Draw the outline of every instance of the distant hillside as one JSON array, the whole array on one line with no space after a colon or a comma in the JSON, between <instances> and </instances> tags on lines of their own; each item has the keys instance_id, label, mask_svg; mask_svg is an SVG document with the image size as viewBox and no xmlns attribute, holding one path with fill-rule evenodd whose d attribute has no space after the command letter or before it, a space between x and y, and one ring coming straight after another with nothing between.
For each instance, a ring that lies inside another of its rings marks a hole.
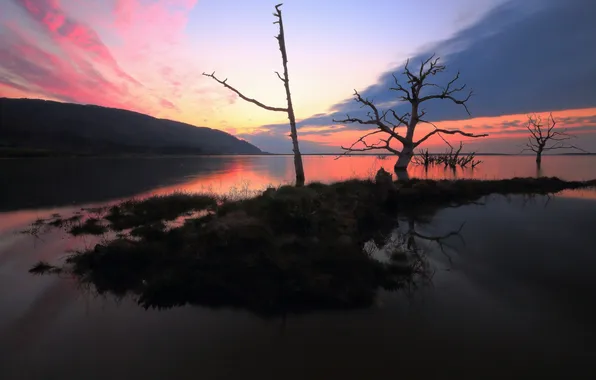
<instances>
[{"instance_id":1,"label":"distant hillside","mask_svg":"<svg viewBox=\"0 0 596 380\"><path fill-rule=\"evenodd\" d=\"M20 99L0 98L0 156L73 154L90 155L113 154L261 154L261 150L253 145L222 131L187 124L169 120L155 118L147 115L125 110L89 105L82 105L34 99Z\"/></svg>"}]
</instances>

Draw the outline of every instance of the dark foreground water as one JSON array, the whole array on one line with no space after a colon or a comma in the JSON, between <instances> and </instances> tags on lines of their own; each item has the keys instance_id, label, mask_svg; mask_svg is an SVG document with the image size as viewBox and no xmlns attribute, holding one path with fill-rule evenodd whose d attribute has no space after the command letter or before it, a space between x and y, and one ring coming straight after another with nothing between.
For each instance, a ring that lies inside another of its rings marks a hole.
<instances>
[{"instance_id":1,"label":"dark foreground water","mask_svg":"<svg viewBox=\"0 0 596 380\"><path fill-rule=\"evenodd\" d=\"M56 262L67 251L95 241L67 239L57 231L37 238L16 233L38 218L130 196L169 192L176 189L226 191L235 186L237 191L290 181L293 175L290 157L175 158L174 159L0 160L0 379L236 379L240 378L283 379L453 378L460 375L469 378L593 378L596 368L596 191L566 192L554 198L491 197L480 204L442 210L427 224L414 223L418 233L435 237L457 229L465 222L460 236L449 237L442 251L437 244L421 239L435 271L432 284L410 293L380 293L375 307L361 311L316 313L266 321L242 311L187 307L161 311L145 311L130 300L101 299L67 279L51 276L36 277L26 273L32 264L41 259ZM547 157L539 174L530 157L484 157L485 163L474 171L456 172L458 177L498 178L518 176L555 175L567 179L596 178L596 157ZM369 157L355 157L336 161L331 157L307 157L304 167L310 180L330 180L369 175L381 164L389 168L393 162ZM412 176L453 177L453 173L441 169L428 172L413 169ZM402 221L400 228L408 227L408 221Z\"/></svg>"}]
</instances>

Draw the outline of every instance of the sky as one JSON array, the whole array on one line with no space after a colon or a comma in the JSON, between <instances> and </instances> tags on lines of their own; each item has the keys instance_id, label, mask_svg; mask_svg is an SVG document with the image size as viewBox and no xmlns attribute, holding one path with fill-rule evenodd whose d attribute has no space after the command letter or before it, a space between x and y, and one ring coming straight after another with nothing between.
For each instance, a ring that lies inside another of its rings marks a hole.
<instances>
[{"instance_id":1,"label":"sky","mask_svg":"<svg viewBox=\"0 0 596 380\"><path fill-rule=\"evenodd\" d=\"M528 113L553 114L561 126L577 136L573 144L596 153L596 26L596 2L585 0L358 0L287 0L282 7L289 60L290 83L299 129L300 146L304 153L338 152L368 130L360 125L340 125L331 120L363 112L352 98L354 88L377 103L405 113L405 104L397 102L389 88L409 57L412 67L435 52L449 70L436 80L441 85L459 70L462 81L475 91L469 103L470 117L462 108L444 100L427 104L427 117L441 127L490 134L482 139L463 138L467 148L483 152L518 153L524 143ZM284 87L273 71L281 71L281 59L275 37L277 30L272 13L275 1L253 0L0 0L0 96L37 98L122 108L201 126L225 130L273 153L291 153L287 115L264 110L239 98L201 73L212 71L245 94L271 106L286 107ZM427 140L430 150L445 150L445 144L440 138ZM425 126L416 131L419 136L431 130ZM462 141L462 137L450 137L451 142Z\"/></svg>"}]
</instances>

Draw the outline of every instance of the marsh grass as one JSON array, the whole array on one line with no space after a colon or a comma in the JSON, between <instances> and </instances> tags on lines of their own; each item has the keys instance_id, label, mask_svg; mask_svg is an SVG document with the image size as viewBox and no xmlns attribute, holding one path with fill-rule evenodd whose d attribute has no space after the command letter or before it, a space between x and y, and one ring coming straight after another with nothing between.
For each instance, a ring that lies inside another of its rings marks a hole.
<instances>
[{"instance_id":1,"label":"marsh grass","mask_svg":"<svg viewBox=\"0 0 596 380\"><path fill-rule=\"evenodd\" d=\"M110 228L117 231L128 229L143 225L151 224L156 222L173 220L185 213L215 208L217 205L217 200L214 196L202 194L194 194L178 192L167 195L160 195L154 196L144 199L133 199L122 202L109 208L105 218L110 224Z\"/></svg>"},{"instance_id":2,"label":"marsh grass","mask_svg":"<svg viewBox=\"0 0 596 380\"><path fill-rule=\"evenodd\" d=\"M100 219L91 217L87 219L83 222L72 226L69 230L69 232L72 236L89 235L102 235L108 232L109 229Z\"/></svg>"}]
</instances>

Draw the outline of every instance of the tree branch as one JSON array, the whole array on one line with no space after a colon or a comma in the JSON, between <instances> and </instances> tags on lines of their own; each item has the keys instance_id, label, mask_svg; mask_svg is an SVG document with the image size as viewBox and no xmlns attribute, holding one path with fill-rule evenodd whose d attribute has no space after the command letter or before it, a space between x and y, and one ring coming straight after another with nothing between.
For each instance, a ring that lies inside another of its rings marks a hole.
<instances>
[{"instance_id":1,"label":"tree branch","mask_svg":"<svg viewBox=\"0 0 596 380\"><path fill-rule=\"evenodd\" d=\"M357 90L354 90L355 100L365 106L369 107L374 115L368 114L369 118L368 120L363 120L359 118L353 118L348 115L346 119L340 120L332 119L333 122L338 123L356 123L364 125L375 125L382 131L388 134L400 142L405 143L406 139L395 132L395 125L390 126L382 121L386 121L387 110L381 115L375 105L367 99L364 99ZM394 115L397 115L392 111ZM399 123L399 118L397 118Z\"/></svg>"},{"instance_id":2,"label":"tree branch","mask_svg":"<svg viewBox=\"0 0 596 380\"><path fill-rule=\"evenodd\" d=\"M376 144L370 144L365 141L367 137L381 133L386 133L381 130L376 130L362 136L349 147L340 146L345 151L343 155L349 154L351 152L360 152L374 150L385 149L395 154L399 154L399 151L395 149L390 146L390 142L393 137L393 135L386 139L380 139ZM353 147L359 143L361 143L365 146L362 148L355 148ZM378 144L385 143L382 145Z\"/></svg>"},{"instance_id":3,"label":"tree branch","mask_svg":"<svg viewBox=\"0 0 596 380\"><path fill-rule=\"evenodd\" d=\"M390 109L394 118L400 123L398 124L408 125L409 117L410 119L411 115L410 113L407 113L401 116L397 115L397 113L392 109Z\"/></svg>"},{"instance_id":4,"label":"tree branch","mask_svg":"<svg viewBox=\"0 0 596 380\"><path fill-rule=\"evenodd\" d=\"M446 87L442 87L433 83L432 86L441 89L441 93L437 94L428 95L419 99L419 103L421 103L433 99L448 99L455 103L464 107L469 116L471 114L466 104L473 94L473 90L469 92L466 98L462 99L458 99L453 95L462 91L466 88L465 84L460 87L454 88L450 88L460 77L459 71L454 78L450 81L448 83ZM426 75L430 74L434 75L438 72L443 72L446 66L438 65L433 65L431 62L431 67Z\"/></svg>"},{"instance_id":5,"label":"tree branch","mask_svg":"<svg viewBox=\"0 0 596 380\"><path fill-rule=\"evenodd\" d=\"M589 153L587 151L574 145L563 144L559 145L556 144L550 147L545 147L543 150L543 151L560 149L573 149L581 151L585 153Z\"/></svg>"},{"instance_id":6,"label":"tree branch","mask_svg":"<svg viewBox=\"0 0 596 380\"><path fill-rule=\"evenodd\" d=\"M409 91L402 86L399 82L395 74L392 74L393 77L396 85L396 87L390 87L390 90L403 92L406 95L400 97L401 100L410 102L413 100L411 95Z\"/></svg>"},{"instance_id":7,"label":"tree branch","mask_svg":"<svg viewBox=\"0 0 596 380\"><path fill-rule=\"evenodd\" d=\"M227 79L223 80L223 81L219 79L215 76L215 72L211 73L213 74L209 74L203 73L202 75L210 77L235 93L241 98L246 101L254 104L264 109L271 111L284 112L288 112L287 108L274 107L268 106L254 99L249 98L244 95L239 91L233 87L227 84Z\"/></svg>"},{"instance_id":8,"label":"tree branch","mask_svg":"<svg viewBox=\"0 0 596 380\"><path fill-rule=\"evenodd\" d=\"M435 127L436 129L429 133L418 141L414 143L414 147L417 147L429 138L437 133L450 134L450 135L459 134L463 136L476 138L489 136L487 135L489 134L482 134L478 135L471 133L464 132L460 130L452 130L440 129Z\"/></svg>"},{"instance_id":9,"label":"tree branch","mask_svg":"<svg viewBox=\"0 0 596 380\"><path fill-rule=\"evenodd\" d=\"M282 77L280 73L277 71L275 71L275 73L281 81L285 83L287 80L286 78Z\"/></svg>"},{"instance_id":10,"label":"tree branch","mask_svg":"<svg viewBox=\"0 0 596 380\"><path fill-rule=\"evenodd\" d=\"M431 122L426 120L420 119L419 121L422 123L424 123L432 125L435 129L435 130L439 129L435 124ZM453 150L453 146L439 133L438 132L438 136Z\"/></svg>"}]
</instances>

